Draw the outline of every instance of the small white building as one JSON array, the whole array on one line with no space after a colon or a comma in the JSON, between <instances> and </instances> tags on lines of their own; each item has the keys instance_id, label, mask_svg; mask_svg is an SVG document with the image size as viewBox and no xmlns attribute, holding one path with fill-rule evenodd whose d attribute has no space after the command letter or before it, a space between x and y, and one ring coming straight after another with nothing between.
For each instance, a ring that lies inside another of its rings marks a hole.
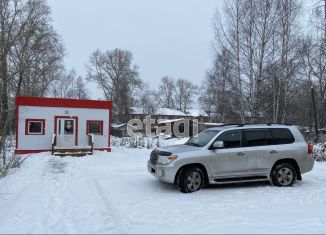
<instances>
[{"instance_id":1,"label":"small white building","mask_svg":"<svg viewBox=\"0 0 326 235\"><path fill-rule=\"evenodd\" d=\"M90 137L92 140L92 150L111 151L110 144L110 135L111 115L112 105L111 101L85 100L50 98L28 97L16 97L16 146L15 153L20 154L34 153L48 151L53 151L53 147L65 149L80 149L89 147L90 143Z\"/></svg>"}]
</instances>

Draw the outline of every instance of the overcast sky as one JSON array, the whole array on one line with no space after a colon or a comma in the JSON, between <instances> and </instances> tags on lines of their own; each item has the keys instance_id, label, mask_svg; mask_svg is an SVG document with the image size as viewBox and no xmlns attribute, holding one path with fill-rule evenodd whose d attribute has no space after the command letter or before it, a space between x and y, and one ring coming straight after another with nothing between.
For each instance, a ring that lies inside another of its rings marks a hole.
<instances>
[{"instance_id":1,"label":"overcast sky","mask_svg":"<svg viewBox=\"0 0 326 235\"><path fill-rule=\"evenodd\" d=\"M85 66L91 53L98 48L104 50L117 48L128 49L134 54L134 61L140 68L140 77L149 84L151 88L156 88L161 77L167 75L177 78L186 78L199 85L205 75L206 71L210 66L212 60L211 43L213 39L212 18L216 10L223 5L223 0L48 0L52 10L53 25L64 41L67 55L65 60L67 69L75 68L77 73L84 76L86 72ZM94 85L89 85L92 94L91 98L97 99L103 96Z\"/></svg>"}]
</instances>

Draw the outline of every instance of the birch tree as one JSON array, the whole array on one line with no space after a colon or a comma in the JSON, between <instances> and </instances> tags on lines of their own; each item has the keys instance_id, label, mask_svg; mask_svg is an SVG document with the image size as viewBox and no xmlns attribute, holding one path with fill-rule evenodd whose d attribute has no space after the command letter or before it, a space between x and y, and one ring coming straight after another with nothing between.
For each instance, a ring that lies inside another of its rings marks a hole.
<instances>
[{"instance_id":1,"label":"birch tree","mask_svg":"<svg viewBox=\"0 0 326 235\"><path fill-rule=\"evenodd\" d=\"M299 25L299 21L298 17L301 12L301 4L296 0L268 0L264 1L256 0L233 0L225 2L223 13L218 12L214 18L215 42L215 54L219 61L227 61L223 57L228 57L229 78L228 81L230 93L235 93L232 97L237 98L236 107L231 109L238 113L242 122L246 120L252 122L266 121L283 122L287 120L287 110L294 98L292 90L296 89L295 86L297 78L299 59L298 52L302 36ZM216 70L215 75L224 70L220 63L215 63L212 71ZM220 74L219 81L223 81Z\"/></svg>"},{"instance_id":2,"label":"birch tree","mask_svg":"<svg viewBox=\"0 0 326 235\"><path fill-rule=\"evenodd\" d=\"M241 57L241 36L240 32L242 12L243 6L244 1L238 0L225 1L224 12L225 15L222 15L218 12L217 12L213 22L215 32L216 48L217 50L224 49L229 53L232 58L234 79L235 78L238 84L234 87L235 91L238 95L239 99L239 113L241 121L245 123L245 115L244 98L243 83L241 69L242 64ZM227 20L221 20L225 18ZM227 27L224 26L225 23Z\"/></svg>"}]
</instances>

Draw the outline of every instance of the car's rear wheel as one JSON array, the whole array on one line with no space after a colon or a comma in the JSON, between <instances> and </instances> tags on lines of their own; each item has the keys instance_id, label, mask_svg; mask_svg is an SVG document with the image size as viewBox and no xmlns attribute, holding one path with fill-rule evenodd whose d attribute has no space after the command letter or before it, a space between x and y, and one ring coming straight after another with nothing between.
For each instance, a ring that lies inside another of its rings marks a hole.
<instances>
[{"instance_id":1,"label":"car's rear wheel","mask_svg":"<svg viewBox=\"0 0 326 235\"><path fill-rule=\"evenodd\" d=\"M273 168L271 176L273 185L280 187L289 187L293 186L293 185L297 179L297 176L295 168L292 165L288 163L280 163Z\"/></svg>"},{"instance_id":2,"label":"car's rear wheel","mask_svg":"<svg viewBox=\"0 0 326 235\"><path fill-rule=\"evenodd\" d=\"M183 193L191 193L199 190L203 187L204 183L204 174L202 170L200 168L196 167L191 167L193 168L188 168L182 171L178 179L178 186Z\"/></svg>"}]
</instances>

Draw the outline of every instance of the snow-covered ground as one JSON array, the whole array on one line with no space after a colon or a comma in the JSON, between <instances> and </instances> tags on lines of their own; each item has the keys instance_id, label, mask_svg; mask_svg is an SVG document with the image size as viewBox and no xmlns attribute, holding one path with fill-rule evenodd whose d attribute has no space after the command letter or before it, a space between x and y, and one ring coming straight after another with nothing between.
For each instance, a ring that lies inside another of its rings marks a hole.
<instances>
[{"instance_id":1,"label":"snow-covered ground","mask_svg":"<svg viewBox=\"0 0 326 235\"><path fill-rule=\"evenodd\" d=\"M66 157L62 158L52 156L48 153L36 154L27 159L21 169L5 178L0 180L0 233L270 233L326 233L326 163L316 163L312 172L303 175L303 181L298 183L292 188L281 188L273 187L266 183L222 186L213 186L191 194L183 194L176 190L174 186L161 183L148 173L146 165L151 149L114 149L112 153L96 152L94 156L79 158Z\"/></svg>"}]
</instances>

